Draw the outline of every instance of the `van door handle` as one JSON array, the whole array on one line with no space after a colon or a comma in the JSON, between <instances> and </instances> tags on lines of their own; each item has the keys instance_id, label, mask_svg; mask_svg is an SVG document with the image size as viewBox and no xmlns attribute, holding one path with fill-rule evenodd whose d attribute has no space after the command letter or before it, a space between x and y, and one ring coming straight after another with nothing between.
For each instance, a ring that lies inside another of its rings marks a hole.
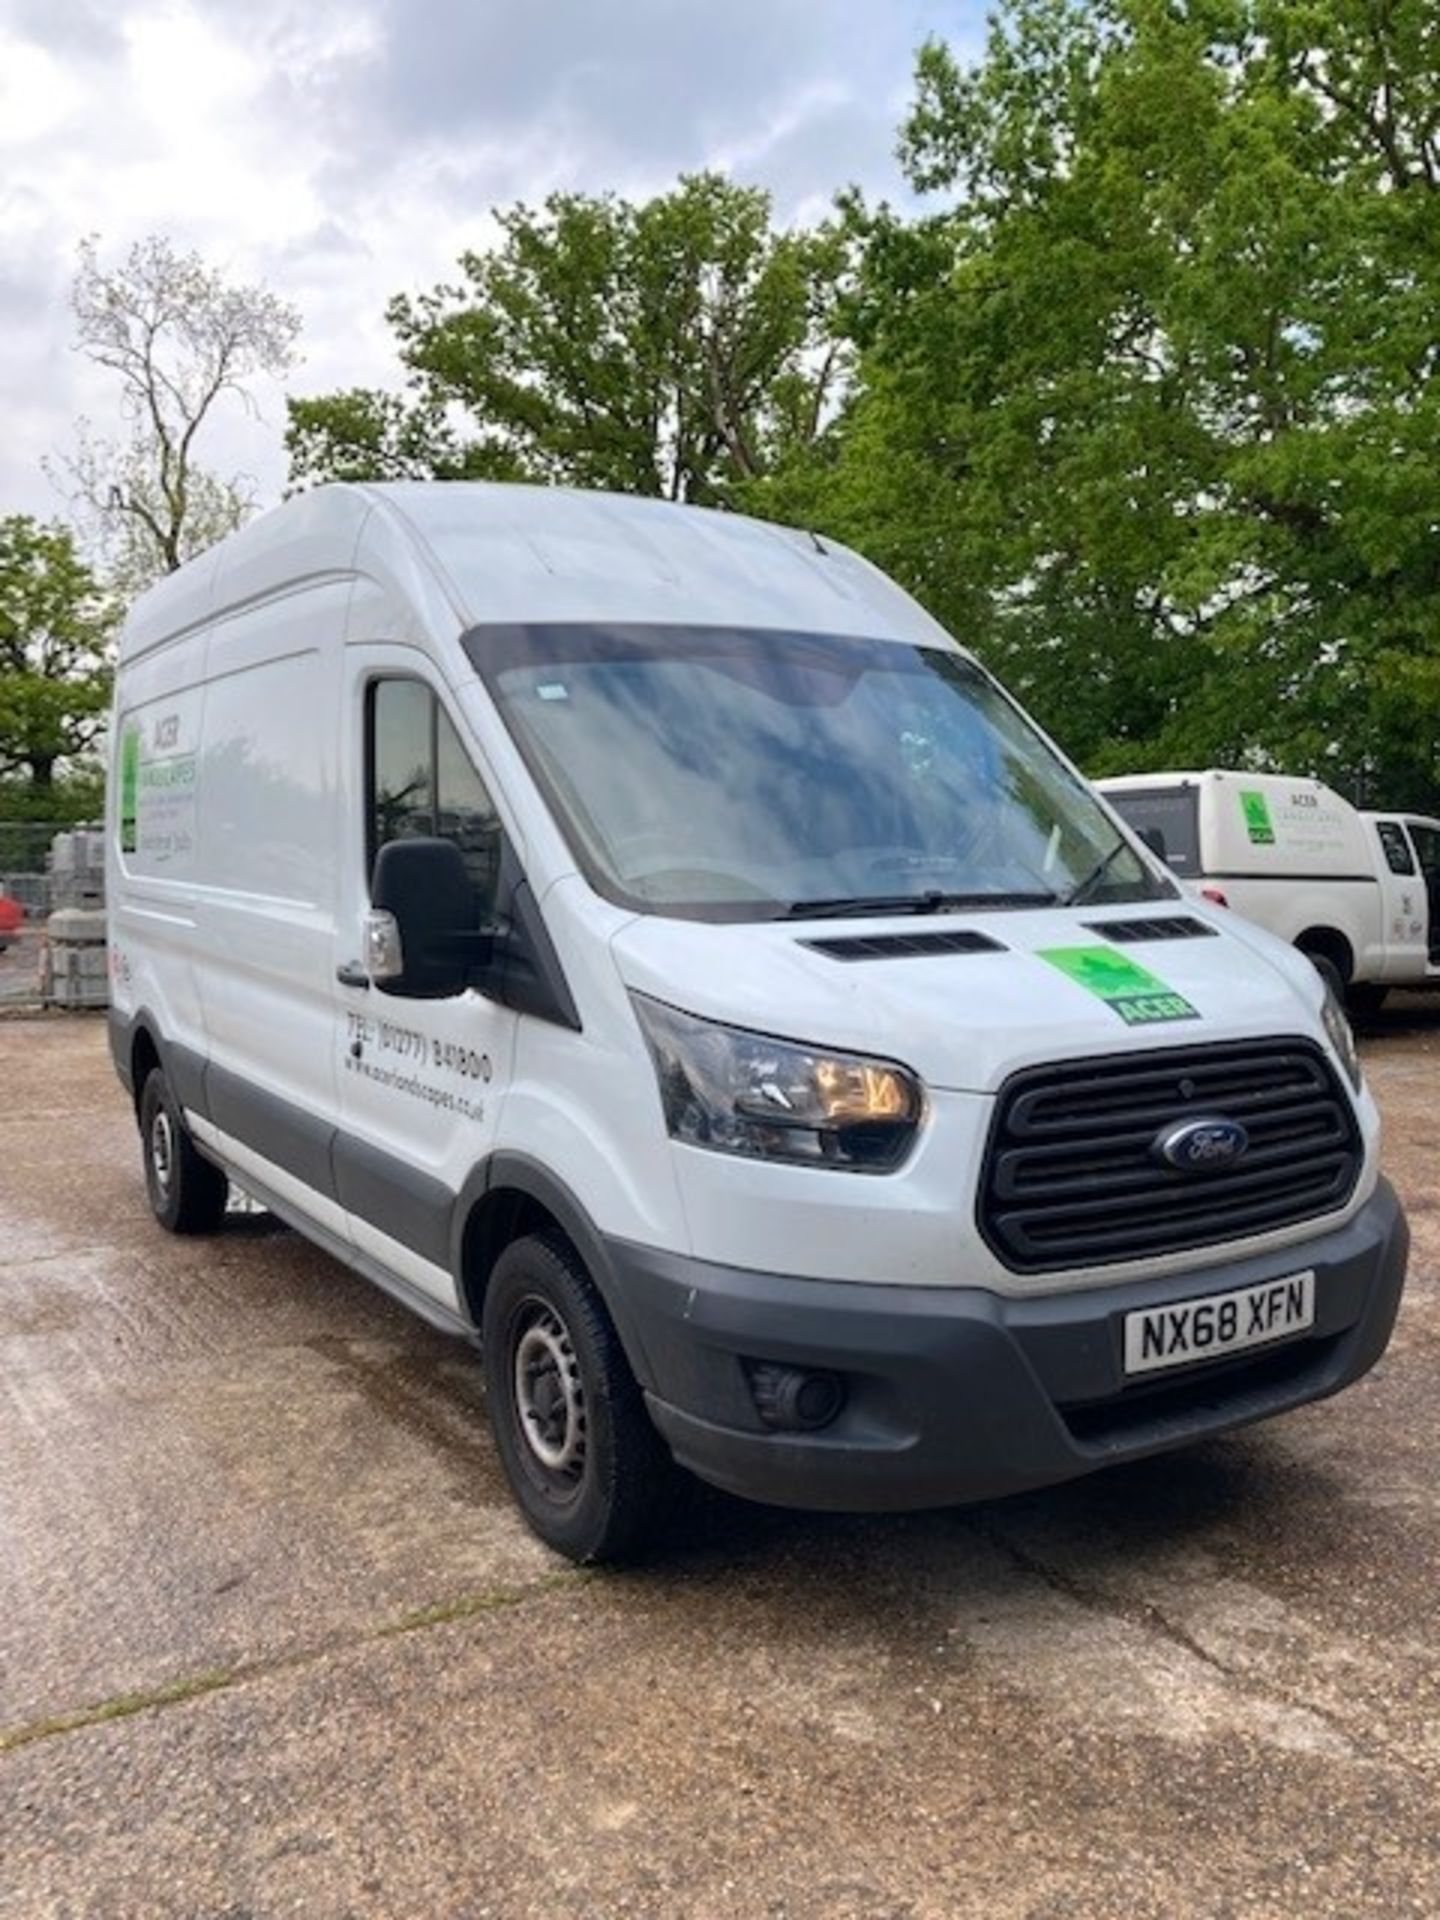
<instances>
[{"instance_id":1,"label":"van door handle","mask_svg":"<svg viewBox=\"0 0 1440 1920\"><path fill-rule=\"evenodd\" d=\"M336 969L336 979L343 985L367 990L371 982L363 965L359 961L340 964Z\"/></svg>"}]
</instances>

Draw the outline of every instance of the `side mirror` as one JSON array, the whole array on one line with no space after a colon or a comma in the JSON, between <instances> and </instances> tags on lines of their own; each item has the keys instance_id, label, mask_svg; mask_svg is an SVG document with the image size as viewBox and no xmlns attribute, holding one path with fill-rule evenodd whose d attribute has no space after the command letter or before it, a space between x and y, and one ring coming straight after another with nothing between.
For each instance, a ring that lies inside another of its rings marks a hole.
<instances>
[{"instance_id":1,"label":"side mirror","mask_svg":"<svg viewBox=\"0 0 1440 1920\"><path fill-rule=\"evenodd\" d=\"M460 849L451 841L439 838L407 838L388 843L378 851L372 879L372 908L365 931L367 969L374 984L383 992L403 997L434 998L459 995L493 956L494 933L479 927L477 901Z\"/></svg>"}]
</instances>

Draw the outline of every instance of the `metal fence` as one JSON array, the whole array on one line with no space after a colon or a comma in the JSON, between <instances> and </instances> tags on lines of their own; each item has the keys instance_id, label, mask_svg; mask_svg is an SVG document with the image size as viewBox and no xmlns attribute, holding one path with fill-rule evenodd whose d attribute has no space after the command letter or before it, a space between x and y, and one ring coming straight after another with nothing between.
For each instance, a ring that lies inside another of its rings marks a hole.
<instances>
[{"instance_id":1,"label":"metal fence","mask_svg":"<svg viewBox=\"0 0 1440 1920\"><path fill-rule=\"evenodd\" d=\"M42 917L56 906L94 904L103 865L103 843L98 828L57 821L14 821L0 819L0 889L22 905L29 916Z\"/></svg>"}]
</instances>

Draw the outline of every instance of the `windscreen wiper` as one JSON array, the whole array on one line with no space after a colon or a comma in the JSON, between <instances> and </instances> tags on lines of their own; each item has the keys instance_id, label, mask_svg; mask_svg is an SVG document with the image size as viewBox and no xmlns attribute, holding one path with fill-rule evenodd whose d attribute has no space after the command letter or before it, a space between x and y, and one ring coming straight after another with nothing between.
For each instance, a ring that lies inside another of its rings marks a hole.
<instances>
[{"instance_id":1,"label":"windscreen wiper","mask_svg":"<svg viewBox=\"0 0 1440 1920\"><path fill-rule=\"evenodd\" d=\"M800 900L787 904L776 917L787 919L877 916L887 914L931 914L960 908L991 908L996 909L1053 904L1059 896L1052 892L973 892L961 893L932 890L917 894L862 896L843 896Z\"/></svg>"},{"instance_id":2,"label":"windscreen wiper","mask_svg":"<svg viewBox=\"0 0 1440 1920\"><path fill-rule=\"evenodd\" d=\"M1081 903L1103 880L1118 857L1129 849L1129 842L1119 838L1110 849L1070 891L1064 898L1062 904L1068 907Z\"/></svg>"}]
</instances>

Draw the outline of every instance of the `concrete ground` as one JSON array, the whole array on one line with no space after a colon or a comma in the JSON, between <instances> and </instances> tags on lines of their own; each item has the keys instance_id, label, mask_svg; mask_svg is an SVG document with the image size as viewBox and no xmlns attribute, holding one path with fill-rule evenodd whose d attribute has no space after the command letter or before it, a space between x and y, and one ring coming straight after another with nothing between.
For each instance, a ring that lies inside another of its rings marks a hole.
<instances>
[{"instance_id":1,"label":"concrete ground","mask_svg":"<svg viewBox=\"0 0 1440 1920\"><path fill-rule=\"evenodd\" d=\"M1414 1276L1392 1351L1374 1375L1340 1399L1201 1450L983 1509L902 1519L808 1518L700 1499L661 1564L622 1575L584 1575L549 1556L515 1518L496 1466L472 1359L268 1219L240 1219L211 1243L168 1240L147 1218L130 1113L108 1070L101 1022L79 1015L0 1024L0 1915L257 1920L259 1916L924 1916L1392 1916L1440 1912L1440 1157L1435 1146L1440 1007L1392 1013L1365 1048L1415 1235Z\"/></svg>"}]
</instances>

